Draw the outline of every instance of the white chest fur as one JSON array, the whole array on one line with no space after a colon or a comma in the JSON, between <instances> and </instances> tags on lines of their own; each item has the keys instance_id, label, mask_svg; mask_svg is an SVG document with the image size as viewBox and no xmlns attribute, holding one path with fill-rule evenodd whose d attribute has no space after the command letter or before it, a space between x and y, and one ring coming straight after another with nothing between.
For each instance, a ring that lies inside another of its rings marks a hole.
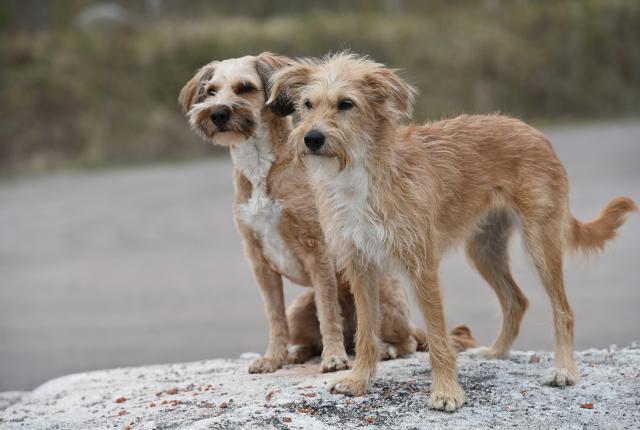
<instances>
[{"instance_id":1,"label":"white chest fur","mask_svg":"<svg viewBox=\"0 0 640 430\"><path fill-rule=\"evenodd\" d=\"M279 228L282 211L282 204L267 194L267 177L274 159L268 137L265 132L255 137L234 147L231 151L231 157L236 167L250 182L252 186L252 194L248 201L240 205L237 209L237 215L243 223L252 228L257 234L261 241L264 255L274 267L282 274L293 279L298 279L302 277L299 263L281 236Z\"/></svg>"},{"instance_id":2,"label":"white chest fur","mask_svg":"<svg viewBox=\"0 0 640 430\"><path fill-rule=\"evenodd\" d=\"M312 180L324 190L323 196L326 200L326 205L330 212L330 222L323 227L327 241L336 253L341 252L334 245L346 241L350 242L367 256L370 262L382 267L386 265L386 231L380 218L371 206L369 188L369 179L367 171L364 165L351 166L339 172L328 173L325 166L320 165L326 161L312 157L308 161L309 170Z\"/></svg>"}]
</instances>

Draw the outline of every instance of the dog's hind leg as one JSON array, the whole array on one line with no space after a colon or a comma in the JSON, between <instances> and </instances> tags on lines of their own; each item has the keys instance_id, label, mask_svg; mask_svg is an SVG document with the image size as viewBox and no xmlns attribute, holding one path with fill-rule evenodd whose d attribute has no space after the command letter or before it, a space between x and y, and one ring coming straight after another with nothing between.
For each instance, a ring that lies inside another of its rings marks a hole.
<instances>
[{"instance_id":1,"label":"dog's hind leg","mask_svg":"<svg viewBox=\"0 0 640 430\"><path fill-rule=\"evenodd\" d=\"M380 283L380 307L381 321L380 336L382 343L381 360L394 359L401 356L415 353L418 347L418 343L416 337L422 336L422 342L426 344L426 333L418 329L411 323L409 306L406 297L404 286L397 277L384 276Z\"/></svg>"},{"instance_id":2,"label":"dog's hind leg","mask_svg":"<svg viewBox=\"0 0 640 430\"><path fill-rule=\"evenodd\" d=\"M322 338L317 313L313 289L308 289L295 298L287 310L287 318L289 327L290 339L288 349L288 362L294 364L301 364L320 354L322 350Z\"/></svg>"},{"instance_id":3,"label":"dog's hind leg","mask_svg":"<svg viewBox=\"0 0 640 430\"><path fill-rule=\"evenodd\" d=\"M513 279L509 265L508 244L514 225L513 215L505 211L499 212L491 212L480 226L480 230L469 239L466 245L466 253L478 271L496 293L501 306L503 317L501 329L496 339L490 347L479 347L469 351L471 355L489 358L507 358L510 349L519 332L521 322L528 305L528 300Z\"/></svg>"},{"instance_id":4,"label":"dog's hind leg","mask_svg":"<svg viewBox=\"0 0 640 430\"><path fill-rule=\"evenodd\" d=\"M564 231L562 226L564 214L559 210L554 210L542 217L524 219L524 236L527 248L538 271L543 284L552 304L555 332L555 368L550 370L542 380L547 385L563 386L576 384L578 375L573 358L574 315L569 303L565 292L563 279L562 256Z\"/></svg>"}]
</instances>

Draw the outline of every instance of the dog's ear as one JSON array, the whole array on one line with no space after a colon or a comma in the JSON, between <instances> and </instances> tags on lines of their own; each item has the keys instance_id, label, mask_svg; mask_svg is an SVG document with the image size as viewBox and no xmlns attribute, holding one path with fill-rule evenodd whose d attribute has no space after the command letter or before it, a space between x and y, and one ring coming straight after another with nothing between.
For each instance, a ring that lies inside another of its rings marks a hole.
<instances>
[{"instance_id":1,"label":"dog's ear","mask_svg":"<svg viewBox=\"0 0 640 430\"><path fill-rule=\"evenodd\" d=\"M255 66L258 74L262 82L264 90L267 95L269 94L269 80L275 71L285 67L295 64L294 60L288 57L268 52L263 52L256 57Z\"/></svg>"},{"instance_id":2,"label":"dog's ear","mask_svg":"<svg viewBox=\"0 0 640 430\"><path fill-rule=\"evenodd\" d=\"M256 57L256 70L262 82L265 94L265 100L269 100L271 92L270 89L271 85L270 80L271 76L278 70L295 64L294 60L285 56L274 54L270 52L264 52ZM283 117L287 116L293 113L295 109L292 102L278 97L277 96L274 102L268 104L269 109L278 116Z\"/></svg>"},{"instance_id":3,"label":"dog's ear","mask_svg":"<svg viewBox=\"0 0 640 430\"><path fill-rule=\"evenodd\" d=\"M190 109L192 105L204 95L204 88L203 83L211 79L215 69L215 63L210 63L203 67L196 73L194 77L187 82L180 92L178 99L179 103L181 106L184 114L186 114Z\"/></svg>"},{"instance_id":4,"label":"dog's ear","mask_svg":"<svg viewBox=\"0 0 640 430\"><path fill-rule=\"evenodd\" d=\"M415 88L410 85L401 78L391 69L381 67L366 76L365 80L367 85L378 99L378 101L383 103L390 99L393 103L394 110L399 114L408 118L412 115L415 98L417 92Z\"/></svg>"},{"instance_id":5,"label":"dog's ear","mask_svg":"<svg viewBox=\"0 0 640 430\"><path fill-rule=\"evenodd\" d=\"M286 116L292 114L295 110L295 101L298 96L300 88L307 84L314 69L311 64L301 63L296 64L280 69L273 74L270 79L270 86L269 97L267 101L267 105L277 116Z\"/></svg>"}]
</instances>

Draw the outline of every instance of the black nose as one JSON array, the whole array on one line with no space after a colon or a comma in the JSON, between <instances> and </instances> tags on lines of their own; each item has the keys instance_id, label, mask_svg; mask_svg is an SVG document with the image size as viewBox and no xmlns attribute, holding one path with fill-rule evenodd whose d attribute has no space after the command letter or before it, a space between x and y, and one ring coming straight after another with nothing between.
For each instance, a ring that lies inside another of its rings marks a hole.
<instances>
[{"instance_id":1,"label":"black nose","mask_svg":"<svg viewBox=\"0 0 640 430\"><path fill-rule=\"evenodd\" d=\"M210 116L211 120L215 125L220 126L224 125L230 119L231 113L230 109L226 106L222 106L213 111Z\"/></svg>"},{"instance_id":2,"label":"black nose","mask_svg":"<svg viewBox=\"0 0 640 430\"><path fill-rule=\"evenodd\" d=\"M316 151L322 147L325 141L325 136L320 132L316 130L311 130L305 134L304 139L305 145L312 151Z\"/></svg>"}]
</instances>

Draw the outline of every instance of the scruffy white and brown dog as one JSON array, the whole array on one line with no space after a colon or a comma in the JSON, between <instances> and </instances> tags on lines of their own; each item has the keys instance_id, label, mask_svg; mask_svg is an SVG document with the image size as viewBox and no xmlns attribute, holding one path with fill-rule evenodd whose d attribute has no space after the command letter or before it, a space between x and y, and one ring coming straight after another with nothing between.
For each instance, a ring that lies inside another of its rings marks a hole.
<instances>
[{"instance_id":1,"label":"scruffy white and brown dog","mask_svg":"<svg viewBox=\"0 0 640 430\"><path fill-rule=\"evenodd\" d=\"M326 372L346 369L348 365L347 350L352 345L355 332L353 301L348 285L336 272L321 231L313 197L303 169L292 164L285 144L292 127L290 119L277 116L265 107L267 83L272 71L294 63L288 58L268 53L258 55L212 62L200 69L181 91L179 100L192 128L205 140L218 145L228 146L235 166L234 175L235 191L234 218L256 281L262 293L270 329L269 345L265 355L251 363L249 371L254 373L273 372L288 362L303 362L315 355L322 353L322 370ZM381 281L382 312L385 317L380 328L385 347L381 354L384 359L415 352L418 344L426 345L426 335L410 323L408 307L403 290L394 279L388 278ZM286 317L282 281L283 276L300 285L313 286L313 290L300 295L290 307ZM460 351L476 344L468 329L463 326L454 331L456 346Z\"/></svg>"},{"instance_id":2,"label":"scruffy white and brown dog","mask_svg":"<svg viewBox=\"0 0 640 430\"><path fill-rule=\"evenodd\" d=\"M617 198L611 201L596 220L584 224L573 218L569 210L567 174L545 135L519 120L497 115L460 117L421 125L405 124L403 118L410 117L415 91L393 71L374 61L348 54L336 54L320 60L311 60L281 69L272 76L271 104L277 112L280 104L293 101L302 117L288 139L296 160L306 167L316 198L322 228L338 266L352 286L357 314L356 358L351 373L335 382L333 391L357 396L366 393L375 372L379 348L375 330L379 319L377 286L381 272L400 271L410 279L427 325L433 379L429 407L452 412L462 406L466 396L456 380L456 357L446 332L437 268L445 252L458 243L465 243L468 257L498 296L503 312L503 326L493 346L478 351L485 357L505 358L517 334L528 302L510 273L507 243L515 227L521 226L524 240L552 304L555 327L555 366L544 381L551 385L574 384L579 377L572 357L574 316L564 291L562 266L565 249L600 250L625 220L625 213L638 209L629 198Z\"/></svg>"}]
</instances>

